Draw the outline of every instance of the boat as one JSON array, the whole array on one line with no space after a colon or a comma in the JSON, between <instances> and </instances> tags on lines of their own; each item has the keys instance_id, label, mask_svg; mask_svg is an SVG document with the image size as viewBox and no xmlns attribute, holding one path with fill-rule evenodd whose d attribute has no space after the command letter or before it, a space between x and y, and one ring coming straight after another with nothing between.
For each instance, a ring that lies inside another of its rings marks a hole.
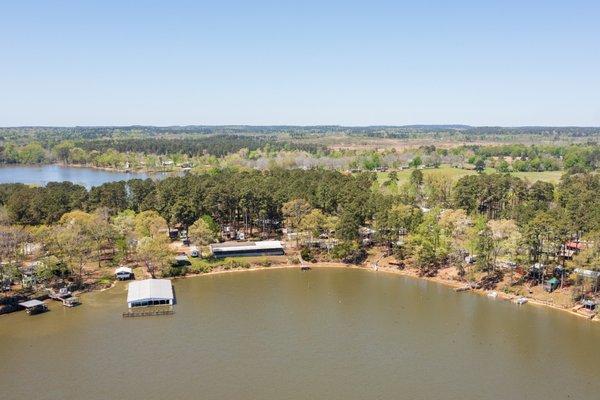
<instances>
[{"instance_id":1,"label":"boat","mask_svg":"<svg viewBox=\"0 0 600 400\"><path fill-rule=\"evenodd\" d=\"M492 291L487 293L487 296L491 298L495 298L498 297L498 293L496 291Z\"/></svg>"},{"instance_id":2,"label":"boat","mask_svg":"<svg viewBox=\"0 0 600 400\"><path fill-rule=\"evenodd\" d=\"M515 300L515 304L522 305L528 302L528 299L525 297L521 297Z\"/></svg>"},{"instance_id":3,"label":"boat","mask_svg":"<svg viewBox=\"0 0 600 400\"><path fill-rule=\"evenodd\" d=\"M63 306L68 307L74 307L80 304L81 304L78 298L76 297L68 297L70 298L63 299Z\"/></svg>"}]
</instances>

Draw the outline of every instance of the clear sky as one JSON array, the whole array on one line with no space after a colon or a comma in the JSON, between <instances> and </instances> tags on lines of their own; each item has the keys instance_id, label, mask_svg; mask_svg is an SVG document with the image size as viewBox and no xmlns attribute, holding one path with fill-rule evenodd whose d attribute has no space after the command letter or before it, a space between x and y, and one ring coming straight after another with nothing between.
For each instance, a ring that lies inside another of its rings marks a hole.
<instances>
[{"instance_id":1,"label":"clear sky","mask_svg":"<svg viewBox=\"0 0 600 400\"><path fill-rule=\"evenodd\" d=\"M559 125L600 126L600 1L507 0L439 1L243 1L47 1L8 0L0 2L0 126L35 125L69 125L314 124L371 125L459 123L478 125Z\"/></svg>"}]
</instances>

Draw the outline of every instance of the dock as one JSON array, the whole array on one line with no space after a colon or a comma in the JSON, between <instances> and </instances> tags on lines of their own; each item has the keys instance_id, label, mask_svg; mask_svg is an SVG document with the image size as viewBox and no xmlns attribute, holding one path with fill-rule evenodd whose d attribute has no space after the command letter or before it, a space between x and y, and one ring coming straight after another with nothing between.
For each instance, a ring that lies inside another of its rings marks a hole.
<instances>
[{"instance_id":1,"label":"dock","mask_svg":"<svg viewBox=\"0 0 600 400\"><path fill-rule=\"evenodd\" d=\"M19 303L19 307L20 306L26 309L27 314L32 315L33 315L45 312L48 310L46 304L39 300L31 300Z\"/></svg>"},{"instance_id":2,"label":"dock","mask_svg":"<svg viewBox=\"0 0 600 400\"><path fill-rule=\"evenodd\" d=\"M71 292L50 292L48 296L50 299L61 302L63 306L68 307L73 307L80 304L79 298L72 296Z\"/></svg>"},{"instance_id":3,"label":"dock","mask_svg":"<svg viewBox=\"0 0 600 400\"><path fill-rule=\"evenodd\" d=\"M169 309L157 309L139 310L124 312L122 314L122 318L141 317L153 316L168 315L172 315L176 312L171 308Z\"/></svg>"}]
</instances>

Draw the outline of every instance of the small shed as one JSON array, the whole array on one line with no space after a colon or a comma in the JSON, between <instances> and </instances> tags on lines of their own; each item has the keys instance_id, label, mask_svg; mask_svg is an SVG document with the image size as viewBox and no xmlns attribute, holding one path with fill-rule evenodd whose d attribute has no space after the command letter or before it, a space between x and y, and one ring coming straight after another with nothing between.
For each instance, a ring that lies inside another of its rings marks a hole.
<instances>
[{"instance_id":1,"label":"small shed","mask_svg":"<svg viewBox=\"0 0 600 400\"><path fill-rule=\"evenodd\" d=\"M144 280L130 282L128 288L127 302L129 308L160 305L174 305L174 296L171 281L166 279L148 279Z\"/></svg>"},{"instance_id":2,"label":"small shed","mask_svg":"<svg viewBox=\"0 0 600 400\"><path fill-rule=\"evenodd\" d=\"M191 264L191 263L188 257L185 253L182 253L175 256L174 260L174 264L178 266L186 266Z\"/></svg>"},{"instance_id":3,"label":"small shed","mask_svg":"<svg viewBox=\"0 0 600 400\"><path fill-rule=\"evenodd\" d=\"M596 304L595 301L587 299L582 302L583 309L584 308L592 311L596 308Z\"/></svg>"},{"instance_id":4,"label":"small shed","mask_svg":"<svg viewBox=\"0 0 600 400\"><path fill-rule=\"evenodd\" d=\"M121 280L127 280L132 279L134 275L132 269L128 267L123 266L119 267L115 270L115 275L116 279Z\"/></svg>"},{"instance_id":5,"label":"small shed","mask_svg":"<svg viewBox=\"0 0 600 400\"><path fill-rule=\"evenodd\" d=\"M544 290L548 291L546 292L551 292L558 288L559 284L560 286L560 281L556 278L554 277L545 281L544 286Z\"/></svg>"}]
</instances>

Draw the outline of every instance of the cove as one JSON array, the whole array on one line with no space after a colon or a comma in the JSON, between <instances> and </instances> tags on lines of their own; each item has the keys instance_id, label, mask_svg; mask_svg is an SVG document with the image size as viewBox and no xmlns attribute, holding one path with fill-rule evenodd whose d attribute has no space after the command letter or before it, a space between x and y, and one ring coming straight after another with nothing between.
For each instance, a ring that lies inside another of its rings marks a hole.
<instances>
[{"instance_id":1,"label":"cove","mask_svg":"<svg viewBox=\"0 0 600 400\"><path fill-rule=\"evenodd\" d=\"M84 295L82 306L69 310L52 303L50 312L32 317L20 312L0 317L0 386L5 399L109 399L404 399L594 399L599 391L600 330L597 324L542 307L522 306L471 294L457 293L439 284L401 276L355 269L317 268L303 273L298 268L226 273L174 280L177 302L173 316L123 319L120 313L126 309L126 284L121 283L109 290Z\"/></svg>"}]
</instances>

